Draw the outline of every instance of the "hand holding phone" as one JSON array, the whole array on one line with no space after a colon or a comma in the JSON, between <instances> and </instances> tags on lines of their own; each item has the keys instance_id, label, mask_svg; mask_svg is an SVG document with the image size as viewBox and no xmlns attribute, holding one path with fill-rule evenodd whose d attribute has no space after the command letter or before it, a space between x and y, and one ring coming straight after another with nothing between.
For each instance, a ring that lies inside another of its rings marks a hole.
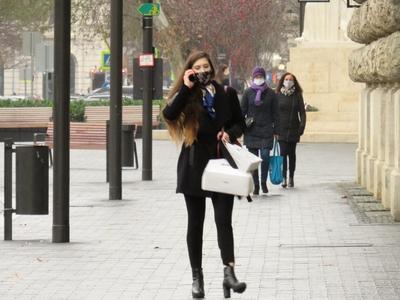
<instances>
[{"instance_id":1,"label":"hand holding phone","mask_svg":"<svg viewBox=\"0 0 400 300\"><path fill-rule=\"evenodd\" d=\"M186 70L183 77L183 81L185 85L189 88L192 88L194 85L195 77L196 79L195 72L191 69L187 69L189 70Z\"/></svg>"}]
</instances>

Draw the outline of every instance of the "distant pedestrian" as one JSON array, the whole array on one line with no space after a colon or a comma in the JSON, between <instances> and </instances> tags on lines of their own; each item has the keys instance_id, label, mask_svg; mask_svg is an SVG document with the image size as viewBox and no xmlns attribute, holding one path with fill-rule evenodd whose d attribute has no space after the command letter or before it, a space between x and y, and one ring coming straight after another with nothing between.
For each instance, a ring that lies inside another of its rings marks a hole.
<instances>
[{"instance_id":1,"label":"distant pedestrian","mask_svg":"<svg viewBox=\"0 0 400 300\"><path fill-rule=\"evenodd\" d=\"M250 152L256 155L260 155L262 160L261 167L261 186L263 193L268 193L267 181L269 165L269 153L272 148L274 136L278 135L279 117L278 103L275 92L266 84L266 73L263 67L255 67L252 73L252 79L251 86L245 90L241 102L242 113L246 119L247 128L244 134L244 143ZM258 196L260 188L259 172L256 170L252 173L255 187L253 194Z\"/></svg>"},{"instance_id":2,"label":"distant pedestrian","mask_svg":"<svg viewBox=\"0 0 400 300\"><path fill-rule=\"evenodd\" d=\"M215 80L220 84L224 86L231 86L229 78L230 73L229 68L226 64L221 64L219 67L215 77Z\"/></svg>"},{"instance_id":3,"label":"distant pedestrian","mask_svg":"<svg viewBox=\"0 0 400 300\"><path fill-rule=\"evenodd\" d=\"M280 116L280 122L279 139L281 154L283 157L283 178L282 187L294 187L294 175L296 167L296 146L304 132L306 124L306 115L303 97L302 94L302 89L295 76L290 73L285 73L281 78L276 89L278 99ZM288 169L287 159L289 159L289 179L287 182L287 167Z\"/></svg>"},{"instance_id":4,"label":"distant pedestrian","mask_svg":"<svg viewBox=\"0 0 400 300\"><path fill-rule=\"evenodd\" d=\"M195 52L188 57L184 69L172 88L168 97L168 102L163 112L171 137L178 142L183 142L178 162L177 175L177 193L184 193L188 216L187 243L193 278L192 291L193 298L204 298L204 284L202 268L202 246L203 226L206 208L205 197L211 197L214 209L214 216L217 229L218 243L224 268L223 290L225 297L229 297L231 288L234 292L242 293L246 288L246 284L237 280L234 271L235 258L234 253L234 243L232 225L232 213L234 201L234 196L225 194L208 192L201 189L201 178L204 170L209 160L217 158L217 147L218 141L235 142L242 134L245 127L235 89L225 88L213 80L215 71L208 54L204 52Z\"/></svg>"}]
</instances>

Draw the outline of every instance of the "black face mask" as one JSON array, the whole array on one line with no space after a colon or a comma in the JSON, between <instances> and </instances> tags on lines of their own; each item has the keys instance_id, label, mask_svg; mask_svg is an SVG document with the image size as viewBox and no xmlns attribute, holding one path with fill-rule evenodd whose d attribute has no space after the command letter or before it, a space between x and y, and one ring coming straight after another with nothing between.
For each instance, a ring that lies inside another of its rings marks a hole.
<instances>
[{"instance_id":1,"label":"black face mask","mask_svg":"<svg viewBox=\"0 0 400 300\"><path fill-rule=\"evenodd\" d=\"M196 77L198 82L199 82L200 86L206 86L211 83L211 72L207 71L206 72L202 72L196 73Z\"/></svg>"}]
</instances>

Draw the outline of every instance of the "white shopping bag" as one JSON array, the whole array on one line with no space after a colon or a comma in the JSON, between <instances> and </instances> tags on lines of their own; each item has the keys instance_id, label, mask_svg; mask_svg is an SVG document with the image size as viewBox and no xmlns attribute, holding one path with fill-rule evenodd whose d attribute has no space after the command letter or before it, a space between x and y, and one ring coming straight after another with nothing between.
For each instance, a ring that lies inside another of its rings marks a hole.
<instances>
[{"instance_id":1,"label":"white shopping bag","mask_svg":"<svg viewBox=\"0 0 400 300\"><path fill-rule=\"evenodd\" d=\"M252 176L248 173L231 167L227 160L223 159L210 159L203 173L202 178L202 189L206 191L210 191L223 193L241 196L247 196L252 193L254 188Z\"/></svg>"},{"instance_id":2,"label":"white shopping bag","mask_svg":"<svg viewBox=\"0 0 400 300\"><path fill-rule=\"evenodd\" d=\"M225 143L224 144L224 145L236 164L239 170L246 172L250 172L257 169L262 160L261 158L253 154L243 147L240 146L235 144Z\"/></svg>"}]
</instances>

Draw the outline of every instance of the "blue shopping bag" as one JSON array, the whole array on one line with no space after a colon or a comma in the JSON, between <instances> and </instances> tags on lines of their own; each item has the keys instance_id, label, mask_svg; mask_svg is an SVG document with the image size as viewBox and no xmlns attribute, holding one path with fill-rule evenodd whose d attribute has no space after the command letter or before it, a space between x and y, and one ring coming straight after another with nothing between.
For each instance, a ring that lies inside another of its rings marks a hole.
<instances>
[{"instance_id":1,"label":"blue shopping bag","mask_svg":"<svg viewBox=\"0 0 400 300\"><path fill-rule=\"evenodd\" d=\"M273 148L273 152L271 157L270 158L269 170L270 178L271 183L275 185L281 184L283 180L282 169L283 162L283 158L280 154L280 149L279 144L276 138L274 138Z\"/></svg>"}]
</instances>

